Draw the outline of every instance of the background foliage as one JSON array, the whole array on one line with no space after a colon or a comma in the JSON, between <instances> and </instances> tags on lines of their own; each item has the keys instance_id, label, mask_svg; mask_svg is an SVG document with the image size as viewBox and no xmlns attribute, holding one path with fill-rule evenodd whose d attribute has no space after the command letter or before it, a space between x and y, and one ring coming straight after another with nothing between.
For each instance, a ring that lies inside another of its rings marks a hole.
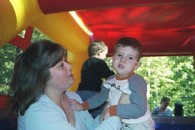
<instances>
[{"instance_id":1,"label":"background foliage","mask_svg":"<svg viewBox=\"0 0 195 130\"><path fill-rule=\"evenodd\" d=\"M195 116L195 74L193 66L194 62L192 56L176 56L172 57L143 57L141 61L142 65L136 72L144 77L148 84L148 91L149 89L148 98L151 110L160 104L160 100L162 96L167 96L171 98L171 102L170 106L174 111L174 104L178 102L183 104L184 112L184 116ZM0 48L0 94L9 94L9 83L11 78L13 65L16 57L22 52L22 50L8 43L4 46ZM32 42L42 39L49 39L45 35L34 29L32 38ZM112 62L111 58L107 58L106 61L108 65L112 68ZM19 35L23 35L24 31Z\"/></svg>"},{"instance_id":2,"label":"background foliage","mask_svg":"<svg viewBox=\"0 0 195 130\"><path fill-rule=\"evenodd\" d=\"M0 48L0 94L6 95L9 94L9 83L12 75L12 71L14 64L14 62L16 58L22 51L21 49L15 46L8 43L1 47ZM31 41L32 43L38 40L45 39L49 39L48 37L38 31L39 30L34 29ZM24 29L19 35L19 36L24 37L25 31Z\"/></svg>"}]
</instances>

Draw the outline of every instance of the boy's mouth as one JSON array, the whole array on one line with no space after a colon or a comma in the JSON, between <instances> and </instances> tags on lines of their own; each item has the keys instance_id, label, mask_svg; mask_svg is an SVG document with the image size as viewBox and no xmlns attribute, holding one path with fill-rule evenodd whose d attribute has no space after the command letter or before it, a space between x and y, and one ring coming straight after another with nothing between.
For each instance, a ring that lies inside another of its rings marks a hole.
<instances>
[{"instance_id":1,"label":"boy's mouth","mask_svg":"<svg viewBox=\"0 0 195 130\"><path fill-rule=\"evenodd\" d=\"M121 64L119 64L118 67L122 69L125 67Z\"/></svg>"}]
</instances>

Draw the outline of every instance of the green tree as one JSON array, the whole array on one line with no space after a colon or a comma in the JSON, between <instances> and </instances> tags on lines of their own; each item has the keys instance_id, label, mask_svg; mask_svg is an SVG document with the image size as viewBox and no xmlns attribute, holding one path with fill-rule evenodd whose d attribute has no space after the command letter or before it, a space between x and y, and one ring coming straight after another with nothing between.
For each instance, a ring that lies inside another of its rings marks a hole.
<instances>
[{"instance_id":1,"label":"green tree","mask_svg":"<svg viewBox=\"0 0 195 130\"><path fill-rule=\"evenodd\" d=\"M17 56L18 55L22 52L19 48L8 43L9 44L4 45L1 49L0 47L0 94L8 94L9 87L9 83L12 75L12 72L15 60Z\"/></svg>"},{"instance_id":2,"label":"green tree","mask_svg":"<svg viewBox=\"0 0 195 130\"><path fill-rule=\"evenodd\" d=\"M195 78L193 64L193 57L191 56L176 56L172 57L144 57L142 60L142 65L137 71L137 73L141 74L146 80L148 82L148 86L150 93L149 98L149 102L151 110L152 110L158 105L159 105L161 97L163 96L167 96L171 98L171 102L170 106L174 111L174 104L179 102L183 104L184 111L184 115L189 116L194 116L195 110Z\"/></svg>"},{"instance_id":3,"label":"green tree","mask_svg":"<svg viewBox=\"0 0 195 130\"><path fill-rule=\"evenodd\" d=\"M7 43L2 47L0 49L0 94L6 95L9 94L9 84L11 79L14 63L17 56L22 53L22 50L19 48L11 44ZM43 39L49 39L49 38L40 32L36 29L33 29L33 33L31 42L35 42L35 41ZM19 35L20 37L24 37L25 31L24 29Z\"/></svg>"}]
</instances>

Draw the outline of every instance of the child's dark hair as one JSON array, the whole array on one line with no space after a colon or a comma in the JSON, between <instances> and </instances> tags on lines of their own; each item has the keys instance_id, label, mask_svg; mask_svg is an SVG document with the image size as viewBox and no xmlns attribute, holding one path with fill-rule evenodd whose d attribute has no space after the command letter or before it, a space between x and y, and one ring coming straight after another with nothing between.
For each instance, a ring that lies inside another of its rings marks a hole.
<instances>
[{"instance_id":1,"label":"child's dark hair","mask_svg":"<svg viewBox=\"0 0 195 130\"><path fill-rule=\"evenodd\" d=\"M138 60L139 61L142 56L142 45L141 44L137 39L129 37L123 37L119 39L115 46L114 51L115 52L118 47L131 47L136 50L138 51L138 58L137 56Z\"/></svg>"},{"instance_id":2,"label":"child's dark hair","mask_svg":"<svg viewBox=\"0 0 195 130\"><path fill-rule=\"evenodd\" d=\"M170 99L169 97L164 97L166 96L162 97L161 102L162 103L163 102L167 105L169 105Z\"/></svg>"},{"instance_id":3,"label":"child's dark hair","mask_svg":"<svg viewBox=\"0 0 195 130\"><path fill-rule=\"evenodd\" d=\"M89 45L88 50L88 56L91 57L95 55L100 52L103 52L106 48L107 47L105 43L104 42L99 40L96 40L94 41Z\"/></svg>"}]
</instances>

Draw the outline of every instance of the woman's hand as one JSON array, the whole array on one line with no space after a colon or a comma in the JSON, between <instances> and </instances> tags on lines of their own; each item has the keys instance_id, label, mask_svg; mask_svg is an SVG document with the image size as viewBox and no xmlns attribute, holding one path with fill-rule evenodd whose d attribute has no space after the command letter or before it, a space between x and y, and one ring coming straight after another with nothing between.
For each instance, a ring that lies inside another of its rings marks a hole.
<instances>
[{"instance_id":1,"label":"woman's hand","mask_svg":"<svg viewBox=\"0 0 195 130\"><path fill-rule=\"evenodd\" d=\"M72 107L72 110L76 111L80 111L84 109L83 108L81 104L82 103L80 103L77 101L73 99L71 99L70 98L69 103Z\"/></svg>"},{"instance_id":2,"label":"woman's hand","mask_svg":"<svg viewBox=\"0 0 195 130\"><path fill-rule=\"evenodd\" d=\"M109 108L108 108L104 110L101 115L100 118L102 121L109 117L110 117L109 110Z\"/></svg>"}]
</instances>

